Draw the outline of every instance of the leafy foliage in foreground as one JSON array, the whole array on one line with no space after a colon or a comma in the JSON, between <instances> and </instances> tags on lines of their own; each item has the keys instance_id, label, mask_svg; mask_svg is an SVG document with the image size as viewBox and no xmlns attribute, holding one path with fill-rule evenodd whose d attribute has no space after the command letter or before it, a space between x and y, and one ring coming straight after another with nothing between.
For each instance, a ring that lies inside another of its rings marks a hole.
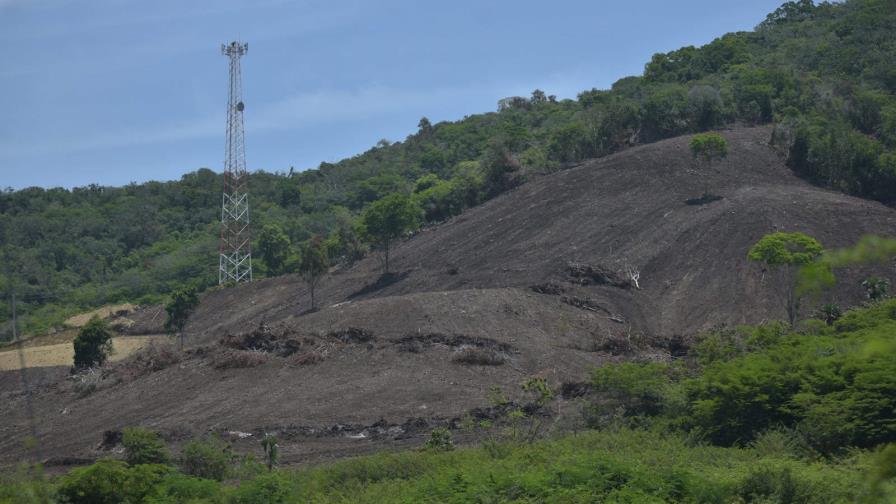
<instances>
[{"instance_id":1,"label":"leafy foliage in foreground","mask_svg":"<svg viewBox=\"0 0 896 504\"><path fill-rule=\"evenodd\" d=\"M435 124L422 118L416 132L399 142L382 141L361 155L301 172L278 173L254 172L250 182L254 224L259 231L274 223L284 232L260 233L258 271L276 274L287 270L284 235L294 247L315 235L326 236L330 260L355 260L363 251L354 225L357 214L373 202L396 192L412 196L429 222L438 222L516 185L528 175L551 171L585 158L605 155L635 144L737 124L776 123L774 142L788 153L788 162L796 171L819 185L891 203L896 201L896 47L896 11L891 0L852 0L818 5L802 0L784 4L751 32L729 33L700 48L688 47L653 56L642 76L621 78L608 90L583 91L576 100L558 100L537 89L531 96L501 99L498 111ZM33 188L0 192L0 292L9 293L15 278L26 332L34 333L60 323L69 314L115 301L160 302L187 280L200 289L214 285L221 176L202 168L176 182L132 184L122 188L90 186L70 190ZM9 305L0 302L0 340L11 335Z\"/></svg>"},{"instance_id":2,"label":"leafy foliage in foreground","mask_svg":"<svg viewBox=\"0 0 896 504\"><path fill-rule=\"evenodd\" d=\"M720 445L747 445L769 430L788 429L811 450L826 455L842 453L851 447L872 448L881 444L896 442L896 342L896 300L890 299L866 308L848 311L830 325L818 320L806 322L802 331L794 333L787 324L775 323L754 328L720 329L704 335L694 349L698 368L689 370L680 365L649 363L612 365L595 370L592 380L595 388L613 401L611 405L624 408L624 415L634 417L658 417L671 426Z\"/></svg>"},{"instance_id":3,"label":"leafy foliage in foreground","mask_svg":"<svg viewBox=\"0 0 896 504\"><path fill-rule=\"evenodd\" d=\"M168 467L155 465L130 466L118 461L102 461L54 481L11 478L0 485L0 502L49 502L27 492L36 488L57 498L59 502L132 503L190 502L195 503L385 502L761 502L818 503L855 502L893 494L891 456L866 451L838 461L801 461L787 454L768 454L757 448L727 448L693 445L681 437L640 430L593 431L549 442L508 446L497 459L484 449L434 450L383 454L341 461L306 470L268 470L251 463L242 468L245 476L237 486L187 476Z\"/></svg>"}]
</instances>

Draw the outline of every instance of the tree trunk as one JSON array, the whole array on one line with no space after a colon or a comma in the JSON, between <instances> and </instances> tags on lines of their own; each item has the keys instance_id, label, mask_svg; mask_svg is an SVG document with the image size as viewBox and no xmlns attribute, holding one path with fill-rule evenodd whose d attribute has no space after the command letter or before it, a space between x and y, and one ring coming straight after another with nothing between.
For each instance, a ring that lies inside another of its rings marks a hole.
<instances>
[{"instance_id":1,"label":"tree trunk","mask_svg":"<svg viewBox=\"0 0 896 504\"><path fill-rule=\"evenodd\" d=\"M311 302L311 308L312 312L315 308L314 283L312 280L310 283L309 281L309 286Z\"/></svg>"},{"instance_id":2,"label":"tree trunk","mask_svg":"<svg viewBox=\"0 0 896 504\"><path fill-rule=\"evenodd\" d=\"M385 257L385 261L384 268L385 269L384 273L387 274L389 273L389 251L390 245L389 240L384 241L384 245L385 252L384 253Z\"/></svg>"}]
</instances>

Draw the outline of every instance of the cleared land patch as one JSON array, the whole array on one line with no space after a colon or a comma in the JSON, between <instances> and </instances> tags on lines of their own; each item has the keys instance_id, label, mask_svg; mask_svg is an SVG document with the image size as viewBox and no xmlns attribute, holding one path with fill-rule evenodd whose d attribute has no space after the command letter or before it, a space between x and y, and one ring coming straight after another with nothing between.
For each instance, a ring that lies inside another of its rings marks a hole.
<instances>
[{"instance_id":1,"label":"cleared land patch","mask_svg":"<svg viewBox=\"0 0 896 504\"><path fill-rule=\"evenodd\" d=\"M24 350L25 355L26 367L30 368L35 367L64 366L72 365L74 353L72 342L41 346L31 347L26 346ZM160 335L151 335L149 336L126 336L113 338L113 352L110 356L110 361L117 361L121 360L154 341L159 342L166 340L168 336ZM0 371L15 370L20 369L19 353L14 346L0 353Z\"/></svg>"}]
</instances>

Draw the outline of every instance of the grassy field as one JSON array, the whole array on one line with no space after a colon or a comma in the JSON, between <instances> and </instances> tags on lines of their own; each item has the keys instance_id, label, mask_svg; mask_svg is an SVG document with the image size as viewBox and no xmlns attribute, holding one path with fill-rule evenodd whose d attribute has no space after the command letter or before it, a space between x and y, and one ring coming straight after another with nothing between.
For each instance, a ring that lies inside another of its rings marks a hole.
<instances>
[{"instance_id":1,"label":"grassy field","mask_svg":"<svg viewBox=\"0 0 896 504\"><path fill-rule=\"evenodd\" d=\"M24 351L26 367L69 366L73 363L74 350L71 342L67 342L40 346L25 346ZM160 335L150 335L146 336L125 336L113 338L113 352L109 359L114 362L123 359L154 341L160 342L165 340L168 336ZM0 353L0 371L20 369L19 353L14 346L9 346Z\"/></svg>"}]
</instances>

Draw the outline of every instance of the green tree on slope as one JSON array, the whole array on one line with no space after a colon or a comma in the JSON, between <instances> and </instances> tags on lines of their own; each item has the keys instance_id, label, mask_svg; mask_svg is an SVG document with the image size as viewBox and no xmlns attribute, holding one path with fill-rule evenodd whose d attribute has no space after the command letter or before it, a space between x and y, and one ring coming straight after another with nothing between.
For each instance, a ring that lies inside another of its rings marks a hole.
<instances>
[{"instance_id":1,"label":"green tree on slope","mask_svg":"<svg viewBox=\"0 0 896 504\"><path fill-rule=\"evenodd\" d=\"M383 255L384 273L389 273L389 256L392 243L403 236L407 232L415 230L419 227L421 210L417 204L410 198L400 193L394 193L374 202L362 213L361 220L369 242L380 249Z\"/></svg>"},{"instance_id":2,"label":"green tree on slope","mask_svg":"<svg viewBox=\"0 0 896 504\"><path fill-rule=\"evenodd\" d=\"M283 274L290 254L290 242L289 238L280 226L275 224L269 224L264 226L259 236L258 247L259 254L267 267L269 274L273 276Z\"/></svg>"},{"instance_id":3,"label":"green tree on slope","mask_svg":"<svg viewBox=\"0 0 896 504\"><path fill-rule=\"evenodd\" d=\"M817 240L803 233L796 232L792 233L777 232L765 236L752 246L748 253L748 259L755 261L762 262L771 268L777 270L784 276L787 283L787 312L789 321L792 326L797 319L802 291L798 287L796 274L799 268L815 261L823 253L823 247Z\"/></svg>"},{"instance_id":4,"label":"green tree on slope","mask_svg":"<svg viewBox=\"0 0 896 504\"><path fill-rule=\"evenodd\" d=\"M183 331L190 316L199 303L198 295L195 287L189 287L175 291L169 303L166 305L167 319L165 323L165 329L168 334L178 336L180 349L183 349Z\"/></svg>"},{"instance_id":5,"label":"green tree on slope","mask_svg":"<svg viewBox=\"0 0 896 504\"><path fill-rule=\"evenodd\" d=\"M315 310L315 288L322 275L327 271L329 264L325 243L321 237L315 236L304 245L300 254L299 267L299 271L302 277L308 285L310 294L311 310Z\"/></svg>"},{"instance_id":6,"label":"green tree on slope","mask_svg":"<svg viewBox=\"0 0 896 504\"><path fill-rule=\"evenodd\" d=\"M727 157L728 151L727 141L721 135L714 133L706 133L693 136L690 142L690 150L695 160L696 160L708 170L712 168L713 163L721 160ZM703 197L708 196L708 176L703 174L704 186Z\"/></svg>"},{"instance_id":7,"label":"green tree on slope","mask_svg":"<svg viewBox=\"0 0 896 504\"><path fill-rule=\"evenodd\" d=\"M105 321L95 316L87 324L82 327L73 342L74 350L74 366L78 369L84 369L104 364L108 356L112 349L112 335Z\"/></svg>"}]
</instances>

